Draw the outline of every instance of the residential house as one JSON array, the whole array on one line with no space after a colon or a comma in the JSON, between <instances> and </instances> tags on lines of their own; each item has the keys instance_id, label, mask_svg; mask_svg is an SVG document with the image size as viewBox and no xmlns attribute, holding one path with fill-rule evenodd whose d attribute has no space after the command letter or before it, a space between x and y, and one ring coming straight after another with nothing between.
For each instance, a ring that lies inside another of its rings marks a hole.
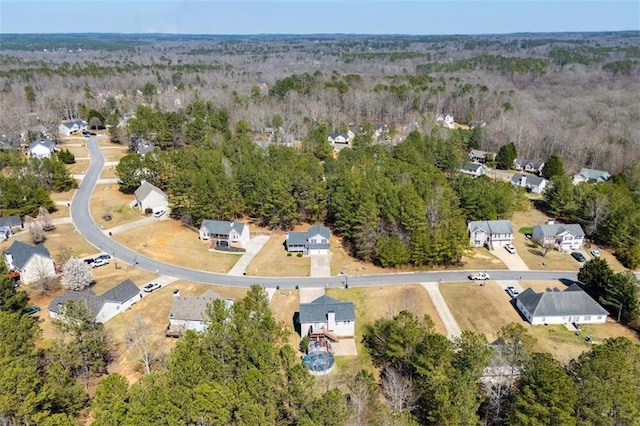
<instances>
[{"instance_id":1,"label":"residential house","mask_svg":"<svg viewBox=\"0 0 640 426\"><path fill-rule=\"evenodd\" d=\"M455 127L454 117L453 114L439 114L436 118L436 122L440 123L445 127L452 129Z\"/></svg>"},{"instance_id":2,"label":"residential house","mask_svg":"<svg viewBox=\"0 0 640 426\"><path fill-rule=\"evenodd\" d=\"M475 163L464 163L461 168L460 171L464 174L473 177L478 177L483 175L487 172L486 171L485 167L481 164Z\"/></svg>"},{"instance_id":3,"label":"residential house","mask_svg":"<svg viewBox=\"0 0 640 426\"><path fill-rule=\"evenodd\" d=\"M605 323L609 313L577 285L573 284L563 291L556 290L548 290L539 294L529 287L515 298L517 308L531 325L554 324L568 324Z\"/></svg>"},{"instance_id":4,"label":"residential house","mask_svg":"<svg viewBox=\"0 0 640 426\"><path fill-rule=\"evenodd\" d=\"M529 175L515 174L511 179L511 185L522 187L533 193L542 193L548 185L549 181L541 177L533 175Z\"/></svg>"},{"instance_id":5,"label":"residential house","mask_svg":"<svg viewBox=\"0 0 640 426\"><path fill-rule=\"evenodd\" d=\"M161 190L147 181L143 181L138 189L136 189L134 193L135 197L135 205L144 212L148 209L150 209L154 212L165 211L168 207L168 196Z\"/></svg>"},{"instance_id":6,"label":"residential house","mask_svg":"<svg viewBox=\"0 0 640 426\"><path fill-rule=\"evenodd\" d=\"M513 165L514 169L520 171L537 174L541 172L543 168L545 163L541 161L521 159L515 159Z\"/></svg>"},{"instance_id":7,"label":"residential house","mask_svg":"<svg viewBox=\"0 0 640 426\"><path fill-rule=\"evenodd\" d=\"M97 322L104 323L120 313L125 311L143 297L140 290L131 280L127 279L102 295L98 296L90 289L85 289L81 291L75 291L69 290L61 295L54 298L48 307L50 317L54 319L59 319L64 320L64 308L67 302L81 303L86 307L92 318Z\"/></svg>"},{"instance_id":8,"label":"residential house","mask_svg":"<svg viewBox=\"0 0 640 426\"><path fill-rule=\"evenodd\" d=\"M301 303L299 310L298 320L301 336L317 336L322 335L327 337L332 340L336 341L340 338L355 336L355 312L353 302L338 301L328 296L324 295L308 303Z\"/></svg>"},{"instance_id":9,"label":"residential house","mask_svg":"<svg viewBox=\"0 0 640 426\"><path fill-rule=\"evenodd\" d=\"M485 247L485 246L491 250L496 247L502 247L511 243L514 237L511 223L507 220L489 220L485 221L470 221L467 226L470 244L475 247Z\"/></svg>"},{"instance_id":10,"label":"residential house","mask_svg":"<svg viewBox=\"0 0 640 426\"><path fill-rule=\"evenodd\" d=\"M47 139L37 139L31 143L28 147L29 154L33 157L42 159L44 158L48 158L55 152L56 148L54 143Z\"/></svg>"},{"instance_id":11,"label":"residential house","mask_svg":"<svg viewBox=\"0 0 640 426\"><path fill-rule=\"evenodd\" d=\"M13 272L19 272L22 284L29 284L48 277L54 277L56 272L54 262L49 252L45 246L41 244L33 246L16 240L4 253L5 262L9 270Z\"/></svg>"},{"instance_id":12,"label":"residential house","mask_svg":"<svg viewBox=\"0 0 640 426\"><path fill-rule=\"evenodd\" d=\"M327 138L330 143L333 144L349 144L349 135L345 133L330 133Z\"/></svg>"},{"instance_id":13,"label":"residential house","mask_svg":"<svg viewBox=\"0 0 640 426\"><path fill-rule=\"evenodd\" d=\"M216 245L230 245L230 244L243 246L249 242L250 238L250 232L249 225L242 222L213 220L203 220L199 232L199 238L202 240L208 240L212 239L216 241Z\"/></svg>"},{"instance_id":14,"label":"residential house","mask_svg":"<svg viewBox=\"0 0 640 426\"><path fill-rule=\"evenodd\" d=\"M582 182L592 182L599 183L608 180L611 176L608 172L600 170L591 169L585 168L581 168L579 172L573 175L573 183L574 185L578 184Z\"/></svg>"},{"instance_id":15,"label":"residential house","mask_svg":"<svg viewBox=\"0 0 640 426\"><path fill-rule=\"evenodd\" d=\"M15 215L13 216L0 217L0 241L4 241L8 239L14 232L16 228L24 229L24 225L20 217L20 216Z\"/></svg>"},{"instance_id":16,"label":"residential house","mask_svg":"<svg viewBox=\"0 0 640 426\"><path fill-rule=\"evenodd\" d=\"M487 160L487 156L488 152L480 150L472 149L468 154L469 160L473 162L482 163L480 164L485 164Z\"/></svg>"},{"instance_id":17,"label":"residential house","mask_svg":"<svg viewBox=\"0 0 640 426\"><path fill-rule=\"evenodd\" d=\"M532 233L532 239L537 242L540 246L556 248L562 252L566 252L581 249L583 244L585 235L584 232L579 224L557 224L550 220L547 224L535 226Z\"/></svg>"},{"instance_id":18,"label":"residential house","mask_svg":"<svg viewBox=\"0 0 640 426\"><path fill-rule=\"evenodd\" d=\"M373 127L373 133L372 135L374 140L386 139L387 136L389 132L389 126L386 124L378 124Z\"/></svg>"},{"instance_id":19,"label":"residential house","mask_svg":"<svg viewBox=\"0 0 640 426\"><path fill-rule=\"evenodd\" d=\"M70 121L65 121L60 124L58 130L61 135L66 136L70 136L74 132L79 131L83 131L87 130L87 122L83 120L68 120Z\"/></svg>"},{"instance_id":20,"label":"residential house","mask_svg":"<svg viewBox=\"0 0 640 426\"><path fill-rule=\"evenodd\" d=\"M315 255L325 255L330 253L330 233L329 229L321 225L314 225L305 232L287 232L285 240L285 247L288 252L300 252L304 254Z\"/></svg>"},{"instance_id":21,"label":"residential house","mask_svg":"<svg viewBox=\"0 0 640 426\"><path fill-rule=\"evenodd\" d=\"M211 304L214 300L223 300L228 310L233 306L233 299L224 299L217 293L212 290L209 290L199 296L180 296L179 292L175 294L172 307L169 316L169 326L167 330L167 335L174 337L180 336L188 330L193 330L198 332L206 330L208 320L207 311L207 306Z\"/></svg>"},{"instance_id":22,"label":"residential house","mask_svg":"<svg viewBox=\"0 0 640 426\"><path fill-rule=\"evenodd\" d=\"M152 151L156 148L154 144L149 140L145 138L139 138L134 142L133 143L135 152L140 156L144 156L148 153Z\"/></svg>"}]
</instances>

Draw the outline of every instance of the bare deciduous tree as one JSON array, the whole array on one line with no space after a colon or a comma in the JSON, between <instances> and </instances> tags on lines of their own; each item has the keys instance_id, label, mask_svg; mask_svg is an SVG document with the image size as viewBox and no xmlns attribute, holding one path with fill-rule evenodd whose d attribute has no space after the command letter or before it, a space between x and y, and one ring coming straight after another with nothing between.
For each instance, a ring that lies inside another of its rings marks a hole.
<instances>
[{"instance_id":1,"label":"bare deciduous tree","mask_svg":"<svg viewBox=\"0 0 640 426\"><path fill-rule=\"evenodd\" d=\"M38 211L38 215L36 220L40 223L42 230L46 232L49 232L55 229L55 226L46 208L40 207Z\"/></svg>"},{"instance_id":2,"label":"bare deciduous tree","mask_svg":"<svg viewBox=\"0 0 640 426\"><path fill-rule=\"evenodd\" d=\"M407 377L403 376L394 369L389 367L384 369L381 381L382 388L385 399L390 407L394 412L411 411L416 407L417 398L411 380Z\"/></svg>"},{"instance_id":3,"label":"bare deciduous tree","mask_svg":"<svg viewBox=\"0 0 640 426\"><path fill-rule=\"evenodd\" d=\"M126 347L134 350L138 362L142 367L145 374L150 374L153 366L163 360L164 356L161 345L161 336L152 331L148 321L141 317L136 317L133 323L126 330Z\"/></svg>"},{"instance_id":4,"label":"bare deciduous tree","mask_svg":"<svg viewBox=\"0 0 640 426\"><path fill-rule=\"evenodd\" d=\"M79 291L89 286L94 280L90 266L81 259L72 257L64 264L63 277L63 287L70 290Z\"/></svg>"},{"instance_id":5,"label":"bare deciduous tree","mask_svg":"<svg viewBox=\"0 0 640 426\"><path fill-rule=\"evenodd\" d=\"M27 221L27 225L29 233L31 240L34 244L39 244L45 241L46 237L43 229L39 221L32 218L33 217L28 217Z\"/></svg>"}]
</instances>

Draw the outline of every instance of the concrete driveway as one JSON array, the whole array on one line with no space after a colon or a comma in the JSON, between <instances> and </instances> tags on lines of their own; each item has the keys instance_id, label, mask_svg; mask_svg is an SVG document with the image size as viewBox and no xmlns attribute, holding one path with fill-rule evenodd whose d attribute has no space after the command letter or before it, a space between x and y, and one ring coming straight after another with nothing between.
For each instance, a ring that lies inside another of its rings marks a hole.
<instances>
[{"instance_id":1,"label":"concrete driveway","mask_svg":"<svg viewBox=\"0 0 640 426\"><path fill-rule=\"evenodd\" d=\"M330 277L331 275L330 263L331 259L331 254L327 255L311 255L310 258L311 258L310 275L312 277Z\"/></svg>"},{"instance_id":2,"label":"concrete driveway","mask_svg":"<svg viewBox=\"0 0 640 426\"><path fill-rule=\"evenodd\" d=\"M527 271L530 269L527 265L522 259L517 252L513 254L509 253L504 247L497 247L490 252L499 259L506 265L509 270L516 271Z\"/></svg>"},{"instance_id":3,"label":"concrete driveway","mask_svg":"<svg viewBox=\"0 0 640 426\"><path fill-rule=\"evenodd\" d=\"M424 282L420 283L429 295L440 318L447 333L447 338L453 340L461 335L461 330L455 318L449 308L444 298L439 290L439 286L438 282Z\"/></svg>"},{"instance_id":4,"label":"concrete driveway","mask_svg":"<svg viewBox=\"0 0 640 426\"><path fill-rule=\"evenodd\" d=\"M246 271L248 266L254 258L270 238L268 235L259 235L252 238L248 242L245 247L246 251L244 253L231 269L227 275L242 276Z\"/></svg>"}]
</instances>

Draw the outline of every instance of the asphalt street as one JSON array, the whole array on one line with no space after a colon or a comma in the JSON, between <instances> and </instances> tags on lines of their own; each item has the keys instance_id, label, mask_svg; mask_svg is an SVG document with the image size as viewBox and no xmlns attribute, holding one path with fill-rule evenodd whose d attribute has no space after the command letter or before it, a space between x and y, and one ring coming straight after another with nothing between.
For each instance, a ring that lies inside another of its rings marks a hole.
<instances>
[{"instance_id":1,"label":"asphalt street","mask_svg":"<svg viewBox=\"0 0 640 426\"><path fill-rule=\"evenodd\" d=\"M95 247L119 260L151 272L190 281L214 284L245 287L255 284L271 287L291 288L297 285L301 287L342 287L346 281L349 286L387 285L427 282L454 282L467 280L469 271L443 271L349 276L315 277L257 277L235 276L190 269L175 265L164 263L135 252L111 239L94 221L90 213L89 204L91 196L104 164L104 158L98 144L97 137L91 137L87 142L91 163L72 201L70 210L73 222L77 230ZM502 271L490 271L491 280L577 280L576 272L544 271Z\"/></svg>"}]
</instances>

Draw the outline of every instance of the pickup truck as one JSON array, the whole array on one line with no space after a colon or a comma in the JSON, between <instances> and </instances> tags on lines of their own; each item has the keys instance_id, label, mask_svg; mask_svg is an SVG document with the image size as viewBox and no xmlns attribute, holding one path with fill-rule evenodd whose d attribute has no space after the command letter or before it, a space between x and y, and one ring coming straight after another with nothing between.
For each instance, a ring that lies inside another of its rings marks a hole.
<instances>
[{"instance_id":1,"label":"pickup truck","mask_svg":"<svg viewBox=\"0 0 640 426\"><path fill-rule=\"evenodd\" d=\"M489 274L485 272L476 272L478 273L473 273L469 275L469 279L472 280L489 280L490 278Z\"/></svg>"}]
</instances>

